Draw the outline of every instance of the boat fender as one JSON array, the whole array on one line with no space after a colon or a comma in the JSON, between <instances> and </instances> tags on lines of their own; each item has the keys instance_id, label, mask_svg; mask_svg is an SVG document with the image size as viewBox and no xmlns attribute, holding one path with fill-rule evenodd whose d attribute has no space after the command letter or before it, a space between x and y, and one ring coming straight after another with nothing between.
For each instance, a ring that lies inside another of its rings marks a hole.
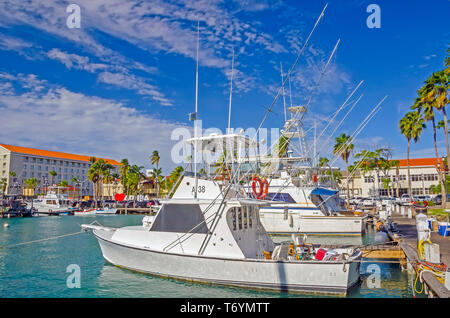
<instances>
[{"instance_id":1,"label":"boat fender","mask_svg":"<svg viewBox=\"0 0 450 318\"><path fill-rule=\"evenodd\" d=\"M292 243L289 245L289 249L288 253L289 255L293 255L295 254L294 245Z\"/></svg>"},{"instance_id":2,"label":"boat fender","mask_svg":"<svg viewBox=\"0 0 450 318\"><path fill-rule=\"evenodd\" d=\"M376 226L376 230L378 231L382 231L384 230L384 226L383 222L379 221L380 222L377 222Z\"/></svg>"}]
</instances>

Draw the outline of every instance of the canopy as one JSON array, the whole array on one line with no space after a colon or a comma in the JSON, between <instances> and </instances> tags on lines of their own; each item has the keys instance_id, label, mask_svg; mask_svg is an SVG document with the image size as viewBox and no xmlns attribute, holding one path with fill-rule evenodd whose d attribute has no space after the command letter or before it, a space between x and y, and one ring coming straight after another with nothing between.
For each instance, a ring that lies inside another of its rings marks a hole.
<instances>
[{"instance_id":1,"label":"canopy","mask_svg":"<svg viewBox=\"0 0 450 318\"><path fill-rule=\"evenodd\" d=\"M339 191L337 190L331 190L323 188L315 188L311 193L311 195L322 195L331 196L337 193Z\"/></svg>"}]
</instances>

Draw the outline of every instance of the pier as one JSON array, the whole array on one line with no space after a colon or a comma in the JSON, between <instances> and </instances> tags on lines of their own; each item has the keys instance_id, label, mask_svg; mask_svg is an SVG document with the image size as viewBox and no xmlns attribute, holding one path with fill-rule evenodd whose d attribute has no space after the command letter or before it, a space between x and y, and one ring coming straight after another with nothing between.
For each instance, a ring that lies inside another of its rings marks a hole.
<instances>
[{"instance_id":1,"label":"pier","mask_svg":"<svg viewBox=\"0 0 450 318\"><path fill-rule=\"evenodd\" d=\"M402 264L402 268L406 268L409 272L415 272L413 264L415 264L420 261L417 248L418 244L418 234L414 207L410 206L396 206L393 210L391 218L396 223L398 232L394 233L390 231L387 232L391 240L398 243L398 245L404 254L404 259L407 261ZM429 297L450 298L450 291L430 272L424 272L422 276L425 292ZM437 233L432 231L431 234L431 242L439 245L440 260L448 266L450 263L450 238L442 236Z\"/></svg>"},{"instance_id":2,"label":"pier","mask_svg":"<svg viewBox=\"0 0 450 318\"><path fill-rule=\"evenodd\" d=\"M117 213L118 214L154 214L159 210L159 206L150 206L152 207L142 208L118 208Z\"/></svg>"}]
</instances>

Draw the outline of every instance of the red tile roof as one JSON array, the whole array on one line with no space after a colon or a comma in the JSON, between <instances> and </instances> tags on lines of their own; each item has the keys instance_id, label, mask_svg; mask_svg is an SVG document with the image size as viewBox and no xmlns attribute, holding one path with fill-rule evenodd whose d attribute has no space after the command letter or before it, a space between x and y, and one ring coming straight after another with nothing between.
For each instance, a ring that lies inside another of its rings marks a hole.
<instances>
[{"instance_id":1,"label":"red tile roof","mask_svg":"<svg viewBox=\"0 0 450 318\"><path fill-rule=\"evenodd\" d=\"M435 158L411 158L410 157L409 162L410 167L427 166L437 166L437 159ZM396 159L399 161L400 167L406 167L408 166L407 159ZM443 162L442 158L439 158L439 161L442 168L443 166Z\"/></svg>"},{"instance_id":2,"label":"red tile roof","mask_svg":"<svg viewBox=\"0 0 450 318\"><path fill-rule=\"evenodd\" d=\"M61 159L75 160L89 162L89 156L79 155L59 152L30 148L17 146L2 144L0 146L1 146L10 151L16 153L26 154L44 157L58 158ZM95 157L98 159L102 159L109 163L113 165L120 165L120 163L113 159L99 158Z\"/></svg>"}]
</instances>

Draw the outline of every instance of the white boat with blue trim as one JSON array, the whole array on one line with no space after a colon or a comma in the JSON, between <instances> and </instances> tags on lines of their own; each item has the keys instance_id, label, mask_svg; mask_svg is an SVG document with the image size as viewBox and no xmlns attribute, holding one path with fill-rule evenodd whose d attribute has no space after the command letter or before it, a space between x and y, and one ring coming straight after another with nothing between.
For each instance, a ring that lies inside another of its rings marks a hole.
<instances>
[{"instance_id":1,"label":"white boat with blue trim","mask_svg":"<svg viewBox=\"0 0 450 318\"><path fill-rule=\"evenodd\" d=\"M358 236L362 235L365 231L366 226L365 221L367 216L363 212L351 210L346 207L345 201L340 198L338 190L331 189L313 184L300 186L296 186L289 175L282 173L280 178L269 179L268 193L264 200L270 201L270 206L262 207L260 211L261 220L266 230L271 234L293 234L291 233L314 235L333 235Z\"/></svg>"}]
</instances>

